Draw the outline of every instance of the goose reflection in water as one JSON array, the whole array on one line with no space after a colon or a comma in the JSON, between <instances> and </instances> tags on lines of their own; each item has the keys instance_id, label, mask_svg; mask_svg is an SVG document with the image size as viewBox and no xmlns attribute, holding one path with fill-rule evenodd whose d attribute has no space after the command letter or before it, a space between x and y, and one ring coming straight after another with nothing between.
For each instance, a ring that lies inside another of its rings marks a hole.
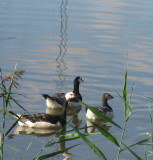
<instances>
[{"instance_id":1,"label":"goose reflection in water","mask_svg":"<svg viewBox=\"0 0 153 160\"><path fill-rule=\"evenodd\" d=\"M93 119L95 120L91 120L101 126L105 131L109 131L109 128L112 126L108 126L105 121L98 119ZM95 127L91 122L87 120L86 128L85 129L85 133L93 133L95 131Z\"/></svg>"},{"instance_id":2,"label":"goose reflection in water","mask_svg":"<svg viewBox=\"0 0 153 160\"><path fill-rule=\"evenodd\" d=\"M49 136L54 134L59 133L59 129L55 128L51 129L42 128L44 129L40 128L33 128L25 126L21 126L19 125L15 130L13 133L14 134L9 135L9 138L12 138L16 135L32 135L36 136L41 137Z\"/></svg>"},{"instance_id":3,"label":"goose reflection in water","mask_svg":"<svg viewBox=\"0 0 153 160\"><path fill-rule=\"evenodd\" d=\"M66 145L64 140L65 140L66 127L64 127L61 129L60 130L56 128L52 129L32 128L24 126L20 126L20 124L15 130L12 135L11 133L8 137L10 139L14 138L14 136L19 135L31 135L39 137L47 137L58 133L60 135L61 133L61 136L59 136L60 145L60 149L63 150L67 149L66 148ZM63 153L64 159L62 160L69 160L71 159L71 155L73 155L67 151L66 151L64 152Z\"/></svg>"}]
</instances>

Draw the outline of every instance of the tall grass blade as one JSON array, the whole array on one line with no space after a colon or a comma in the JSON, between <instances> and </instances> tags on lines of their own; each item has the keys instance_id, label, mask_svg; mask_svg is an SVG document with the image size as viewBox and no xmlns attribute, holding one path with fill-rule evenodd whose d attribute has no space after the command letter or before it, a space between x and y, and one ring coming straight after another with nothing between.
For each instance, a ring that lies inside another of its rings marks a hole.
<instances>
[{"instance_id":1,"label":"tall grass blade","mask_svg":"<svg viewBox=\"0 0 153 160\"><path fill-rule=\"evenodd\" d=\"M14 122L16 123L13 123L13 124L5 134L6 137L17 124L19 120L19 119Z\"/></svg>"},{"instance_id":2,"label":"tall grass blade","mask_svg":"<svg viewBox=\"0 0 153 160\"><path fill-rule=\"evenodd\" d=\"M18 152L22 152L20 150L10 146L9 147L6 143L5 146L9 148Z\"/></svg>"},{"instance_id":3,"label":"tall grass blade","mask_svg":"<svg viewBox=\"0 0 153 160\"><path fill-rule=\"evenodd\" d=\"M149 106L149 114L150 118L151 130L151 134L152 144L153 142L153 125L152 121L153 123L152 119L152 115L150 105ZM152 147L153 149L153 146Z\"/></svg>"},{"instance_id":4,"label":"tall grass blade","mask_svg":"<svg viewBox=\"0 0 153 160\"><path fill-rule=\"evenodd\" d=\"M151 153L147 155L146 153L144 158L147 160L150 160L147 158L153 155L153 152L151 151L148 152Z\"/></svg>"},{"instance_id":5,"label":"tall grass blade","mask_svg":"<svg viewBox=\"0 0 153 160\"><path fill-rule=\"evenodd\" d=\"M135 76L132 84L131 92L129 100L129 106L131 104L132 94L134 88L135 80L136 77Z\"/></svg>"},{"instance_id":6,"label":"tall grass blade","mask_svg":"<svg viewBox=\"0 0 153 160\"><path fill-rule=\"evenodd\" d=\"M53 152L49 154L44 155L37 158L36 160L44 160L44 159L52 157L64 152L69 150L74 147L78 146L79 145L75 145L70 147L69 147L65 149L55 152Z\"/></svg>"},{"instance_id":7,"label":"tall grass blade","mask_svg":"<svg viewBox=\"0 0 153 160\"><path fill-rule=\"evenodd\" d=\"M151 139L152 138L147 138L145 139L140 141L129 146L128 145L129 148L139 145L145 145L147 144L143 144ZM126 149L124 148L120 151L124 151ZM152 145L152 144L151 143L151 145Z\"/></svg>"},{"instance_id":8,"label":"tall grass blade","mask_svg":"<svg viewBox=\"0 0 153 160\"><path fill-rule=\"evenodd\" d=\"M102 134L109 140L116 145L119 146L119 145L115 137L105 130L99 125L93 121L89 119L82 116L81 117L85 119L94 125L94 127L96 127L99 131L101 134Z\"/></svg>"},{"instance_id":9,"label":"tall grass blade","mask_svg":"<svg viewBox=\"0 0 153 160\"><path fill-rule=\"evenodd\" d=\"M5 134L5 118L7 111L8 104L10 104L10 102L9 102L12 86L13 86L14 74L12 74L12 76L10 84L8 90L6 88L4 84L3 83L3 79L1 69L0 70L0 74L1 82L3 89L5 92L5 96L3 96L3 116L2 127L2 131L1 146L1 158L0 156L1 160L3 160L3 151L4 141L5 139L4 140ZM16 65L14 70L16 71Z\"/></svg>"},{"instance_id":10,"label":"tall grass blade","mask_svg":"<svg viewBox=\"0 0 153 160\"><path fill-rule=\"evenodd\" d=\"M121 152L121 148L123 143L123 139L126 127L127 122L132 112L132 108L131 107L127 102L127 65L128 67L127 63L126 66L124 78L124 82L123 91L122 92L123 96L120 96L120 95L117 91L116 93L121 97L123 101L124 109L124 118L125 116L124 126L122 132L120 143L118 150L117 156L117 160L119 160L120 152ZM127 107L128 105L128 109L127 111Z\"/></svg>"},{"instance_id":11,"label":"tall grass blade","mask_svg":"<svg viewBox=\"0 0 153 160\"><path fill-rule=\"evenodd\" d=\"M66 134L65 137L75 137L73 138L77 137L76 138L79 137L80 137L78 133L69 133L71 134ZM84 133L84 136L93 135L101 134L101 132L96 132L92 133Z\"/></svg>"},{"instance_id":12,"label":"tall grass blade","mask_svg":"<svg viewBox=\"0 0 153 160\"><path fill-rule=\"evenodd\" d=\"M32 141L31 141L28 146L26 150L23 154L21 158L19 159L22 160L24 160L22 159L26 156L25 155L30 147L32 143Z\"/></svg>"},{"instance_id":13,"label":"tall grass blade","mask_svg":"<svg viewBox=\"0 0 153 160\"><path fill-rule=\"evenodd\" d=\"M54 144L63 142L63 141L67 142L65 141L70 141L80 138L79 134L77 133L69 133L71 134L62 135L58 136L61 137L65 136L66 137L71 137L69 138L65 138L67 139L57 141L49 144L48 146L54 145ZM93 135L101 134L101 132L96 132L92 133L84 133L84 136Z\"/></svg>"},{"instance_id":14,"label":"tall grass blade","mask_svg":"<svg viewBox=\"0 0 153 160\"><path fill-rule=\"evenodd\" d=\"M122 99L125 105L128 106L128 110L129 109L127 112L127 107L126 108L126 115L125 118L127 122L129 118L132 113L132 107L131 107L129 103L128 105L128 102L124 100L124 98L116 91L115 91L118 96Z\"/></svg>"},{"instance_id":15,"label":"tall grass blade","mask_svg":"<svg viewBox=\"0 0 153 160\"><path fill-rule=\"evenodd\" d=\"M6 111L6 115L16 120L18 119L11 114L7 112ZM1 111L4 115L5 112L4 109L0 109L0 113Z\"/></svg>"},{"instance_id":16,"label":"tall grass blade","mask_svg":"<svg viewBox=\"0 0 153 160\"><path fill-rule=\"evenodd\" d=\"M6 100L5 104L6 103L5 105L7 106L9 102L11 91L13 85L14 77L14 72L12 75L11 82L9 87L8 92L6 95L5 102ZM16 65L14 71L15 73L16 70Z\"/></svg>"},{"instance_id":17,"label":"tall grass blade","mask_svg":"<svg viewBox=\"0 0 153 160\"><path fill-rule=\"evenodd\" d=\"M93 144L90 140L85 137L84 134L80 133L77 129L70 124L70 125L73 129L76 133L77 132L81 139L94 151L99 158L103 160L107 160L105 156L99 149L98 147L97 149L97 146Z\"/></svg>"},{"instance_id":18,"label":"tall grass blade","mask_svg":"<svg viewBox=\"0 0 153 160\"><path fill-rule=\"evenodd\" d=\"M124 114L126 118L127 109L125 101L126 103L127 101L127 64L126 66L125 75L124 76L124 80L123 93L123 98L124 102L123 100L124 108Z\"/></svg>"},{"instance_id":19,"label":"tall grass blade","mask_svg":"<svg viewBox=\"0 0 153 160\"><path fill-rule=\"evenodd\" d=\"M140 157L127 146L124 144L123 144L128 151L138 160L144 160Z\"/></svg>"},{"instance_id":20,"label":"tall grass blade","mask_svg":"<svg viewBox=\"0 0 153 160\"><path fill-rule=\"evenodd\" d=\"M20 105L17 100L16 100L10 96L10 99L13 100L14 104L15 103L22 109L30 115L31 115L30 112Z\"/></svg>"},{"instance_id":21,"label":"tall grass blade","mask_svg":"<svg viewBox=\"0 0 153 160\"><path fill-rule=\"evenodd\" d=\"M150 105L149 106L149 113L151 126L152 126L153 122L152 124L153 120L152 122L152 117Z\"/></svg>"},{"instance_id":22,"label":"tall grass blade","mask_svg":"<svg viewBox=\"0 0 153 160\"><path fill-rule=\"evenodd\" d=\"M61 140L48 144L49 145L46 147L51 146L55 144L64 142L69 141L70 141L80 138L79 135L78 137L66 138L68 139Z\"/></svg>"},{"instance_id":23,"label":"tall grass blade","mask_svg":"<svg viewBox=\"0 0 153 160\"><path fill-rule=\"evenodd\" d=\"M1 145L2 138L1 133L1 129L0 131L0 143Z\"/></svg>"},{"instance_id":24,"label":"tall grass blade","mask_svg":"<svg viewBox=\"0 0 153 160\"><path fill-rule=\"evenodd\" d=\"M84 127L79 127L77 128L80 132L80 130L85 130L86 128L86 126L82 126ZM73 129L70 129L66 132L68 133L69 132L73 132ZM79 113L78 116L80 116Z\"/></svg>"},{"instance_id":25,"label":"tall grass blade","mask_svg":"<svg viewBox=\"0 0 153 160\"><path fill-rule=\"evenodd\" d=\"M38 156L42 153L45 148L49 146L50 142L55 138L55 134L47 143L36 155L33 159L34 160L38 159Z\"/></svg>"}]
</instances>

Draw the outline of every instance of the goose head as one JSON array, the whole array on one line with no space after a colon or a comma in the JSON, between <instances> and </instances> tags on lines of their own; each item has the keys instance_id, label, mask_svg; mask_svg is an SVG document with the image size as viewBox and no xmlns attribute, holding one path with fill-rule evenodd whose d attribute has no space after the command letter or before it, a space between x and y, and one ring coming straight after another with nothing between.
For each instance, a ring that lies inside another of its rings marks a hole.
<instances>
[{"instance_id":1,"label":"goose head","mask_svg":"<svg viewBox=\"0 0 153 160\"><path fill-rule=\"evenodd\" d=\"M103 98L106 100L113 99L114 97L108 93L104 93Z\"/></svg>"},{"instance_id":2,"label":"goose head","mask_svg":"<svg viewBox=\"0 0 153 160\"><path fill-rule=\"evenodd\" d=\"M73 92L69 92L65 94L65 98L67 102L68 101L74 98L78 98L77 97Z\"/></svg>"},{"instance_id":3,"label":"goose head","mask_svg":"<svg viewBox=\"0 0 153 160\"><path fill-rule=\"evenodd\" d=\"M79 84L85 81L79 76L77 76L74 80L74 85L75 83L79 83Z\"/></svg>"},{"instance_id":4,"label":"goose head","mask_svg":"<svg viewBox=\"0 0 153 160\"><path fill-rule=\"evenodd\" d=\"M108 93L104 93L102 99L102 105L105 106L109 107L110 109L110 107L107 102L109 100L115 98Z\"/></svg>"}]
</instances>

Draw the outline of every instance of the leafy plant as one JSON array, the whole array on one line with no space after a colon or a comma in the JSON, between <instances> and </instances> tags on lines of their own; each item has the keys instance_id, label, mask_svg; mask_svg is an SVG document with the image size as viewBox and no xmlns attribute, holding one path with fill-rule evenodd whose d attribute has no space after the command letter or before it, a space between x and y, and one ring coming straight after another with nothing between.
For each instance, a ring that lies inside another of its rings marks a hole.
<instances>
[{"instance_id":1,"label":"leafy plant","mask_svg":"<svg viewBox=\"0 0 153 160\"><path fill-rule=\"evenodd\" d=\"M0 94L0 98L2 98L3 105L3 109L0 109L0 112L4 113L3 114L2 123L1 140L1 149L0 156L1 160L3 160L4 157L3 156L5 140L5 137L11 130L7 131L7 134L5 132L5 124L6 118L5 120L6 115L10 115L9 116L11 115L7 113L8 106L12 107L11 106L11 104L10 100L14 100L12 101L17 102L17 100L16 100L11 96L12 92L12 88L14 84L15 87L19 86L19 83L17 83L18 78L21 78L22 74L23 76L24 71L16 71L16 65L15 68L13 72L12 72L7 76L3 77L1 69L0 70L0 78L1 82L0 84L0 88L2 91ZM5 84L6 81L9 81L10 82L8 88Z\"/></svg>"}]
</instances>

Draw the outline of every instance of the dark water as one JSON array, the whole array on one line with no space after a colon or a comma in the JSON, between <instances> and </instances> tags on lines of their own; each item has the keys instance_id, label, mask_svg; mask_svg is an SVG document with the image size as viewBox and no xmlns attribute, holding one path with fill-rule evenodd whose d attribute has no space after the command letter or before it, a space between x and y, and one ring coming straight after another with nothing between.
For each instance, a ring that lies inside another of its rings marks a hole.
<instances>
[{"instance_id":1,"label":"dark water","mask_svg":"<svg viewBox=\"0 0 153 160\"><path fill-rule=\"evenodd\" d=\"M5 75L13 70L16 63L18 68L27 71L20 83L21 87L15 91L27 97L22 97L16 96L17 99L24 100L23 106L32 113L39 112L45 112L46 110L44 99L41 96L42 93L52 94L63 91L71 91L73 87L72 83L75 76L81 76L85 82L81 85L80 90L84 101L90 105L101 105L101 97L104 92L110 92L115 98L109 102L113 108L115 116L114 121L123 126L124 113L122 100L115 92L115 90L122 94L123 81L126 64L128 60L128 92L130 93L134 77L136 77L132 99L132 103L133 113L128 123L124 141L128 145L148 137L144 134L150 131L150 124L148 106L152 106L153 101L144 98L140 95L152 97L153 93L153 31L152 29L153 23L152 19L153 15L153 2L148 0L144 1L140 0L128 1L108 1L104 0L88 1L50 0L25 1L21 0L7 1L9 0L0 0L0 65ZM6 140L7 144L24 152L32 139L32 144L30 149L26 155L25 159L32 159L42 146L44 146L51 137L40 137L28 135L18 135L11 139ZM72 160L84 159L85 160L98 159L96 155L80 140L71 142L67 142L66 146L74 145L74 143L81 143L78 147L70 150ZM109 142L105 137L99 135L97 136L91 136L88 138L99 147L108 159L116 160L117 148ZM23 153L19 153L6 147L5 152L5 159L20 159ZM152 148L147 146L133 150L142 156ZM121 135L121 131L113 126L109 129L119 140ZM135 159L127 150L121 154L120 159ZM45 152L47 154L60 148L58 145L53 148L47 148ZM8 128L13 124L12 119L7 118L7 124ZM22 113L20 108L13 104L14 111ZM55 159L64 159L64 155L59 155ZM85 115L85 111L83 107L79 114ZM83 119L80 127L87 123Z\"/></svg>"}]
</instances>

